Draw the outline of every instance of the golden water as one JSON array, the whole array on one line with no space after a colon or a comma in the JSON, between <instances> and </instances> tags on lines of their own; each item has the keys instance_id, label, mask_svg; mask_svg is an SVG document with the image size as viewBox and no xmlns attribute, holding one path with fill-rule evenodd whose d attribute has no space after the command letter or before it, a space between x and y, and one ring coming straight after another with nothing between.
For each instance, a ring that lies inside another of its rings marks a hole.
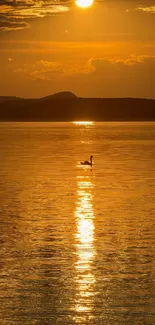
<instances>
[{"instance_id":1,"label":"golden water","mask_svg":"<svg viewBox=\"0 0 155 325\"><path fill-rule=\"evenodd\" d=\"M127 325L155 325L155 123L90 123L1 123L0 128L0 311L0 325L36 325L75 324L114 325L118 324ZM93 167L80 165L80 161L88 159L93 154Z\"/></svg>"}]
</instances>

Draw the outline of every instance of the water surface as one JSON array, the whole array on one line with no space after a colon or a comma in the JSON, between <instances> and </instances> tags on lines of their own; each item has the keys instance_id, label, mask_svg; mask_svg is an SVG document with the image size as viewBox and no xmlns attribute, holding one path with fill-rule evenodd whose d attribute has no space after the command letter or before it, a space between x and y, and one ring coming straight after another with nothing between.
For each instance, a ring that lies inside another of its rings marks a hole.
<instances>
[{"instance_id":1,"label":"water surface","mask_svg":"<svg viewBox=\"0 0 155 325\"><path fill-rule=\"evenodd\" d=\"M0 123L0 288L0 325L7 325L53 325L58 324L131 325L155 325L155 138L155 123L104 123L84 124L62 123ZM80 166L80 161L88 159L92 153L94 158L93 168Z\"/></svg>"}]
</instances>

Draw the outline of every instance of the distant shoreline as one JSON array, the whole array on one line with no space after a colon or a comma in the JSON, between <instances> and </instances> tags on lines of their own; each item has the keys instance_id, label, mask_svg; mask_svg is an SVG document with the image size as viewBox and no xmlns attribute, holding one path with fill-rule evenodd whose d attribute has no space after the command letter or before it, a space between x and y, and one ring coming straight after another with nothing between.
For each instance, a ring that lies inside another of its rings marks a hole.
<instances>
[{"instance_id":1,"label":"distant shoreline","mask_svg":"<svg viewBox=\"0 0 155 325\"><path fill-rule=\"evenodd\" d=\"M11 119L13 120L0 120L0 124L5 123L73 123L77 121L80 122L85 122L86 120L79 120L70 121L64 120L66 121L58 120L15 120ZM98 123L131 123L153 123L155 122L155 118L154 120L90 120L89 118L89 122ZM88 120L87 118L87 122Z\"/></svg>"},{"instance_id":2,"label":"distant shoreline","mask_svg":"<svg viewBox=\"0 0 155 325\"><path fill-rule=\"evenodd\" d=\"M80 98L69 92L61 93L38 99L26 99L14 97L8 97L0 96L0 121L7 122L53 122L84 121L109 122L134 122L148 122L155 121L155 99L122 98Z\"/></svg>"}]
</instances>

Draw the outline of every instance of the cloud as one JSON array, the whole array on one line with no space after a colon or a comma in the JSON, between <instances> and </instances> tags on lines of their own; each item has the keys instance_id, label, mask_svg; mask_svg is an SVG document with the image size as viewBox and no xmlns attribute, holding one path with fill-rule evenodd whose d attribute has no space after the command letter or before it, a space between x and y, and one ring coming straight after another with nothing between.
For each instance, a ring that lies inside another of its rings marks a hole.
<instances>
[{"instance_id":1,"label":"cloud","mask_svg":"<svg viewBox=\"0 0 155 325\"><path fill-rule=\"evenodd\" d=\"M0 31L19 30L24 29L30 27L30 23L32 19L37 18L42 18L46 16L49 16L62 13L68 11L70 7L74 4L75 0L38 0L40 1L34 0L0 0ZM111 10L116 7L122 10L127 12L131 9L136 9L137 11L154 12L155 4L155 0L128 0L124 1L120 0L115 1L113 0L93 0L100 3L100 5L104 4ZM67 34L67 28L66 31Z\"/></svg>"},{"instance_id":2,"label":"cloud","mask_svg":"<svg viewBox=\"0 0 155 325\"><path fill-rule=\"evenodd\" d=\"M36 80L46 80L48 81L53 80L58 78L64 74L64 69L61 63L57 62L42 60L38 61L36 61L35 64L25 64L22 66L18 66L14 69L14 73L26 74L28 78L35 81Z\"/></svg>"},{"instance_id":3,"label":"cloud","mask_svg":"<svg viewBox=\"0 0 155 325\"><path fill-rule=\"evenodd\" d=\"M111 8L116 8L118 5L120 10L121 7L122 9L123 10L131 10L140 7L147 7L154 6L155 4L155 0L103 0L107 7L113 9ZM97 2L101 2L102 4L102 1L96 0Z\"/></svg>"},{"instance_id":4,"label":"cloud","mask_svg":"<svg viewBox=\"0 0 155 325\"><path fill-rule=\"evenodd\" d=\"M55 78L60 78L58 77L65 78L69 78L72 76L83 74L83 75L88 74L94 71L96 69L92 66L91 61L92 60L88 60L85 65L81 66L77 64L73 66L67 66L59 62L48 61L44 60L40 60L35 63L31 69L30 76L35 80L39 79L44 80L52 80Z\"/></svg>"},{"instance_id":5,"label":"cloud","mask_svg":"<svg viewBox=\"0 0 155 325\"><path fill-rule=\"evenodd\" d=\"M155 56L150 57L146 56L142 56L136 57L132 56L125 59L124 58L116 59L90 58L89 63L92 68L89 77L90 82L91 80L92 88L96 89L97 96L114 97L138 97L155 98L155 92L154 88L155 80ZM89 82L87 77L87 81L84 82Z\"/></svg>"},{"instance_id":6,"label":"cloud","mask_svg":"<svg viewBox=\"0 0 155 325\"><path fill-rule=\"evenodd\" d=\"M63 12L68 11L68 5L67 7L68 2L64 0L59 1L57 0L42 0L38 1L34 0L0 0L0 30L4 31L13 30L18 30L28 28L30 19L39 18Z\"/></svg>"},{"instance_id":7,"label":"cloud","mask_svg":"<svg viewBox=\"0 0 155 325\"><path fill-rule=\"evenodd\" d=\"M133 55L126 58L113 58L109 59L99 58L92 58L89 60L91 65L92 65L96 68L98 68L98 64L101 69L102 66L103 68L105 64L108 65L106 64L113 66L120 66L127 67L139 65L143 65L148 62L155 63L155 56L135 56Z\"/></svg>"},{"instance_id":8,"label":"cloud","mask_svg":"<svg viewBox=\"0 0 155 325\"><path fill-rule=\"evenodd\" d=\"M21 68L20 67L15 69L14 72L17 73L23 73L27 72L26 66Z\"/></svg>"},{"instance_id":9,"label":"cloud","mask_svg":"<svg viewBox=\"0 0 155 325\"><path fill-rule=\"evenodd\" d=\"M131 56L129 57L124 59L124 58L115 59L115 58L110 59L96 58L91 58L89 61L90 66L93 68L89 70L93 73L93 74L99 76L104 79L117 79L121 80L122 77L129 80L130 78L135 80L137 79L146 81L145 80L145 78L149 77L150 79L153 78L155 79L155 56L138 56L140 57Z\"/></svg>"},{"instance_id":10,"label":"cloud","mask_svg":"<svg viewBox=\"0 0 155 325\"><path fill-rule=\"evenodd\" d=\"M155 75L155 56L136 56L132 55L132 56L125 58L116 58L114 57L110 59L102 58L91 58L84 64L79 64L68 66L66 64L56 61L41 60L37 61L33 64L25 64L22 66L17 66L14 70L15 73L26 73L29 79L33 80L37 80L48 81L61 79L62 80L74 78L88 78L96 80L115 80L116 83L120 84L121 80L124 80L132 82L136 80L142 80L155 78L153 75Z\"/></svg>"},{"instance_id":11,"label":"cloud","mask_svg":"<svg viewBox=\"0 0 155 325\"><path fill-rule=\"evenodd\" d=\"M155 56L140 55L120 56L115 57L113 56L107 57L102 54L101 57L97 56L91 57L84 60L76 59L73 61L67 61L62 58L59 62L57 58L49 60L48 55L42 56L40 60L27 60L25 55L21 61L19 61L19 55L14 54L13 59L15 59L8 64L8 60L9 56L4 55L3 61L4 63L1 67L1 93L8 93L8 89L20 96L32 97L34 96L38 97L64 89L68 89L76 93L80 96L101 97L138 97L155 98L155 91L154 87L155 83ZM20 90L18 90L19 84L20 86Z\"/></svg>"},{"instance_id":12,"label":"cloud","mask_svg":"<svg viewBox=\"0 0 155 325\"><path fill-rule=\"evenodd\" d=\"M60 82L64 85L70 85L68 89L74 89L71 87L76 87L75 91L78 93L83 93L87 92L89 96L109 97L138 97L155 98L155 92L154 88L155 80L155 56L135 56L134 55L124 58L114 58L109 59L101 58L90 58L84 65L68 66L68 67L60 63L43 61L37 63L38 69L36 72L34 69L30 76L33 80L51 85L51 81L54 81L54 85L59 86Z\"/></svg>"},{"instance_id":13,"label":"cloud","mask_svg":"<svg viewBox=\"0 0 155 325\"><path fill-rule=\"evenodd\" d=\"M148 6L146 7L139 7L135 9L138 11L142 11L148 13L155 13L155 5L149 7Z\"/></svg>"},{"instance_id":14,"label":"cloud","mask_svg":"<svg viewBox=\"0 0 155 325\"><path fill-rule=\"evenodd\" d=\"M90 73L96 69L92 66L92 63L90 59L87 63L81 66L77 64L73 66L67 66L66 64L56 61L41 60L37 61L33 64L24 64L20 67L17 62L16 66L13 69L14 73L26 74L28 79L32 80L37 81L35 80L49 81L61 79L70 78L73 76L77 76L82 74L85 75Z\"/></svg>"},{"instance_id":15,"label":"cloud","mask_svg":"<svg viewBox=\"0 0 155 325\"><path fill-rule=\"evenodd\" d=\"M15 30L19 30L27 28L29 28L29 24L27 22L19 21L0 20L0 30L4 31Z\"/></svg>"}]
</instances>

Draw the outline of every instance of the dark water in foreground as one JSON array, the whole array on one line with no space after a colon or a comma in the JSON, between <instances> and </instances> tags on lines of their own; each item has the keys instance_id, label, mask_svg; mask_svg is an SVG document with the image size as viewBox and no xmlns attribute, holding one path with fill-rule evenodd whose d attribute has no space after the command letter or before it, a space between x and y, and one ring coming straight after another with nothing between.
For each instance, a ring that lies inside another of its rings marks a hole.
<instances>
[{"instance_id":1,"label":"dark water in foreground","mask_svg":"<svg viewBox=\"0 0 155 325\"><path fill-rule=\"evenodd\" d=\"M131 325L155 324L155 123L97 123L93 125L77 125L70 123L0 123L0 130L0 314L0 325L53 325L58 324ZM81 167L79 161L88 159L91 153L94 157L94 165L93 169Z\"/></svg>"}]
</instances>

